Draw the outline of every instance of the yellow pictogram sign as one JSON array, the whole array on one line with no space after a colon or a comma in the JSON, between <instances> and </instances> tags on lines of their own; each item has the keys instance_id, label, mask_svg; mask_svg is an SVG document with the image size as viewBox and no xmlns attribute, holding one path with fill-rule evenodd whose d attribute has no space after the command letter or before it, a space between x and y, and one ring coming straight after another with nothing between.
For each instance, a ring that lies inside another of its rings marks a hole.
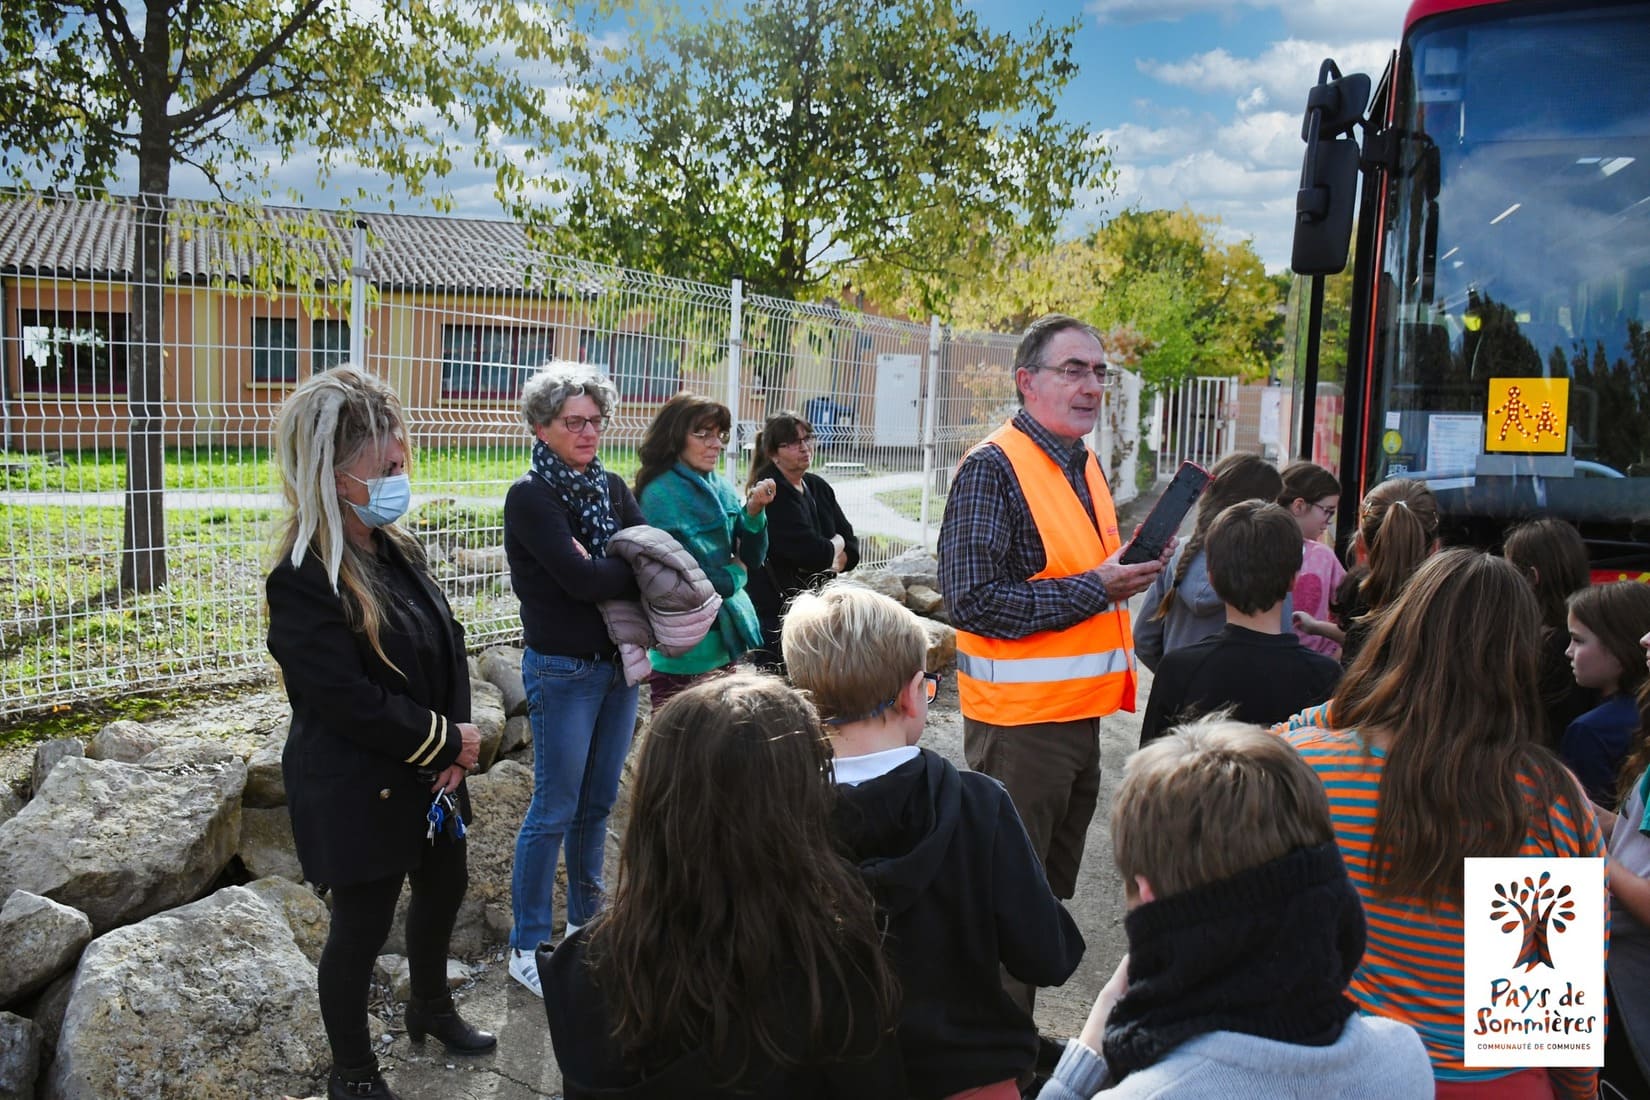
<instances>
[{"instance_id":1,"label":"yellow pictogram sign","mask_svg":"<svg viewBox=\"0 0 1650 1100\"><path fill-rule=\"evenodd\" d=\"M1493 378L1489 380L1485 448L1487 452L1563 453L1567 451L1568 399L1569 378Z\"/></svg>"}]
</instances>

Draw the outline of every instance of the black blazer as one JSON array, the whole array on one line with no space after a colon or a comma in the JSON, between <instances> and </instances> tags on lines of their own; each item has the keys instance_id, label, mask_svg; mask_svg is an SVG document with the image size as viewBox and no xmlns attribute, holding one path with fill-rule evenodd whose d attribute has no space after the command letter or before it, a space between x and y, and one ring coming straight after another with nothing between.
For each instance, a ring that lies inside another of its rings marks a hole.
<instances>
[{"instance_id":1,"label":"black blazer","mask_svg":"<svg viewBox=\"0 0 1650 1100\"><path fill-rule=\"evenodd\" d=\"M454 762L462 746L457 724L471 720L471 701L463 632L440 589L421 566L409 561L388 538L376 539L393 575L392 588L416 594L429 617L446 625L446 635L430 638L414 633L406 616L387 609L381 624L380 644L400 673L382 661L365 636L348 625L341 596L333 592L320 556L311 550L297 569L284 558L265 580L269 614L268 649L280 666L293 714L282 763L299 861L308 880L333 887L398 876L418 867L429 844L425 837L433 774ZM461 783L457 794L466 822L471 816L467 790Z\"/></svg>"},{"instance_id":2,"label":"black blazer","mask_svg":"<svg viewBox=\"0 0 1650 1100\"><path fill-rule=\"evenodd\" d=\"M837 534L843 535L848 569L856 567L860 558L858 541L852 527L839 506L832 488L823 478L808 472L803 475L806 494L793 486L771 462L758 471L758 478L773 478L777 494L767 509L768 550L765 567L752 570L747 589L765 625L778 622L785 604L801 591L817 587L832 575L828 572L836 550L829 540Z\"/></svg>"}]
</instances>

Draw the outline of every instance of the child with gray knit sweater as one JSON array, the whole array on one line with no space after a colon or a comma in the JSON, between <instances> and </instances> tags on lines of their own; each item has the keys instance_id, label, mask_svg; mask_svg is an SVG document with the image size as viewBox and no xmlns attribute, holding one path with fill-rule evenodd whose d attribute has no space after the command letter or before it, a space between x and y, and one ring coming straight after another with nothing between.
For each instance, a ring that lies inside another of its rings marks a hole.
<instances>
[{"instance_id":1,"label":"child with gray knit sweater","mask_svg":"<svg viewBox=\"0 0 1650 1100\"><path fill-rule=\"evenodd\" d=\"M1132 756L1111 810L1111 835L1129 909L1124 925L1130 949L1097 999L1080 1037L1070 1041L1041 1100L1146 1098L1408 1100L1433 1097L1435 1083L1421 1038L1405 1024L1358 1014L1344 991L1365 950L1363 909L1341 862L1322 785L1289 744L1257 728L1217 716L1185 725Z\"/></svg>"}]
</instances>

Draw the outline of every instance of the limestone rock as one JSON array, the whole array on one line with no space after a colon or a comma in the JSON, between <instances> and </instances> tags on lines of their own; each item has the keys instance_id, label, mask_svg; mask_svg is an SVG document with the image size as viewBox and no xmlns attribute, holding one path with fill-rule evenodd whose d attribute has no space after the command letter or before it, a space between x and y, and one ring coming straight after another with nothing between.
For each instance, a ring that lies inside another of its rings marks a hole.
<instances>
[{"instance_id":1,"label":"limestone rock","mask_svg":"<svg viewBox=\"0 0 1650 1100\"><path fill-rule=\"evenodd\" d=\"M502 703L502 695L498 688L486 680L472 681L471 721L481 733L480 754L478 768L482 771L488 769L499 754L499 747L502 741L505 715Z\"/></svg>"},{"instance_id":2,"label":"limestone rock","mask_svg":"<svg viewBox=\"0 0 1650 1100\"><path fill-rule=\"evenodd\" d=\"M330 1061L320 1017L315 968L297 947L284 919L257 894L243 887L227 887L209 897L106 934L88 946L80 964L45 1093L52 1100L100 1100L120 1096L224 1100L304 1092Z\"/></svg>"},{"instance_id":3,"label":"limestone rock","mask_svg":"<svg viewBox=\"0 0 1650 1100\"><path fill-rule=\"evenodd\" d=\"M844 579L871 589L889 597L902 604L905 602L905 586L899 578L885 569L874 568L872 569L857 569L845 575Z\"/></svg>"},{"instance_id":4,"label":"limestone rock","mask_svg":"<svg viewBox=\"0 0 1650 1100\"><path fill-rule=\"evenodd\" d=\"M22 797L8 784L0 781L0 825L11 819L22 809L25 803Z\"/></svg>"},{"instance_id":5,"label":"limestone rock","mask_svg":"<svg viewBox=\"0 0 1650 1100\"><path fill-rule=\"evenodd\" d=\"M913 548L891 559L883 568L898 577L905 586L919 585L939 590L938 575L939 568L937 556L921 548Z\"/></svg>"},{"instance_id":6,"label":"limestone rock","mask_svg":"<svg viewBox=\"0 0 1650 1100\"><path fill-rule=\"evenodd\" d=\"M270 876L256 879L245 888L259 895L273 908L282 913L300 950L313 963L317 965L330 928L330 913L324 901L308 887L285 877Z\"/></svg>"},{"instance_id":7,"label":"limestone rock","mask_svg":"<svg viewBox=\"0 0 1650 1100\"><path fill-rule=\"evenodd\" d=\"M502 695L504 711L507 717L525 716L528 707L522 672L523 651L517 647L499 646L490 648L481 655L479 662L481 677L498 687Z\"/></svg>"},{"instance_id":8,"label":"limestone rock","mask_svg":"<svg viewBox=\"0 0 1650 1100\"><path fill-rule=\"evenodd\" d=\"M162 740L142 723L130 720L119 720L106 725L96 734L87 748L86 755L94 759L134 763L160 746Z\"/></svg>"},{"instance_id":9,"label":"limestone rock","mask_svg":"<svg viewBox=\"0 0 1650 1100\"><path fill-rule=\"evenodd\" d=\"M44 986L75 963L82 949L92 938L91 922L84 913L28 891L18 890L12 893L0 908L0 1005L10 1005Z\"/></svg>"},{"instance_id":10,"label":"limestone rock","mask_svg":"<svg viewBox=\"0 0 1650 1100\"><path fill-rule=\"evenodd\" d=\"M941 672L952 668L956 661L956 630L949 625L930 619L921 619L922 625L927 633L929 642L925 668L931 672Z\"/></svg>"},{"instance_id":11,"label":"limestone rock","mask_svg":"<svg viewBox=\"0 0 1650 1100\"><path fill-rule=\"evenodd\" d=\"M33 1001L29 1011L29 1016L41 1030L46 1050L55 1051L61 1030L62 1023L74 984L75 972L71 969L53 980Z\"/></svg>"},{"instance_id":12,"label":"limestone rock","mask_svg":"<svg viewBox=\"0 0 1650 1100\"><path fill-rule=\"evenodd\" d=\"M457 573L480 574L497 574L508 573L508 564L505 551L503 546L483 548L458 548L452 555L452 563Z\"/></svg>"},{"instance_id":13,"label":"limestone rock","mask_svg":"<svg viewBox=\"0 0 1650 1100\"><path fill-rule=\"evenodd\" d=\"M31 1020L6 1012L0 1012L0 1100L34 1100L44 1038L40 1028Z\"/></svg>"},{"instance_id":14,"label":"limestone rock","mask_svg":"<svg viewBox=\"0 0 1650 1100\"><path fill-rule=\"evenodd\" d=\"M240 834L237 853L248 873L255 878L277 876L297 883L304 879L296 852L289 811L284 807L264 809L248 807L242 804Z\"/></svg>"},{"instance_id":15,"label":"limestone rock","mask_svg":"<svg viewBox=\"0 0 1650 1100\"><path fill-rule=\"evenodd\" d=\"M391 1001L404 1004L411 996L410 970L407 959L402 955L386 954L378 957L375 966L375 974L389 990ZM458 990L473 978L473 970L460 960L448 959L446 965L447 989Z\"/></svg>"},{"instance_id":16,"label":"limestone rock","mask_svg":"<svg viewBox=\"0 0 1650 1100\"><path fill-rule=\"evenodd\" d=\"M532 737L530 719L524 715L507 719L498 753L500 757L513 753L531 741Z\"/></svg>"},{"instance_id":17,"label":"limestone rock","mask_svg":"<svg viewBox=\"0 0 1650 1100\"><path fill-rule=\"evenodd\" d=\"M944 608L944 597L937 591L925 585L913 584L906 588L906 601L911 610L922 616L931 616Z\"/></svg>"},{"instance_id":18,"label":"limestone rock","mask_svg":"<svg viewBox=\"0 0 1650 1100\"><path fill-rule=\"evenodd\" d=\"M245 765L236 757L223 764L166 768L67 758L56 765L45 788L14 818L0 826L0 896L19 888L83 910L99 933L196 898L218 876L233 855L238 840Z\"/></svg>"},{"instance_id":19,"label":"limestone rock","mask_svg":"<svg viewBox=\"0 0 1650 1100\"><path fill-rule=\"evenodd\" d=\"M286 795L282 759L289 727L284 723L255 750L247 762L247 783L243 798L244 805L259 808L286 806Z\"/></svg>"},{"instance_id":20,"label":"limestone rock","mask_svg":"<svg viewBox=\"0 0 1650 1100\"><path fill-rule=\"evenodd\" d=\"M183 738L166 742L136 761L139 765L148 768L177 771L184 771L221 766L232 762L238 765L243 776L245 769L242 757L230 747L220 741L202 738Z\"/></svg>"},{"instance_id":21,"label":"limestone rock","mask_svg":"<svg viewBox=\"0 0 1650 1100\"><path fill-rule=\"evenodd\" d=\"M45 742L36 746L31 776L31 794L38 796L51 772L61 760L72 758L83 758L85 754L85 745L79 738L69 738Z\"/></svg>"}]
</instances>

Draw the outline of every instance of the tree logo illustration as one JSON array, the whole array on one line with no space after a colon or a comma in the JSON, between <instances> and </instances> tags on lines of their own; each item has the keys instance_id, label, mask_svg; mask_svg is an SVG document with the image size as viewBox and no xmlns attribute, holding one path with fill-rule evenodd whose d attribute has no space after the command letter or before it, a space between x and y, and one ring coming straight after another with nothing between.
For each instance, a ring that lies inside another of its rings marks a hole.
<instances>
[{"instance_id":1,"label":"tree logo illustration","mask_svg":"<svg viewBox=\"0 0 1650 1100\"><path fill-rule=\"evenodd\" d=\"M1514 967L1524 966L1526 973L1539 965L1554 968L1549 942L1550 930L1561 934L1575 917L1575 905L1569 884L1556 889L1549 885L1551 874L1544 871L1536 881L1528 877L1505 884L1497 883L1493 887L1498 900L1491 902L1490 919L1501 923L1501 932L1507 934L1522 929L1522 943Z\"/></svg>"}]
</instances>

